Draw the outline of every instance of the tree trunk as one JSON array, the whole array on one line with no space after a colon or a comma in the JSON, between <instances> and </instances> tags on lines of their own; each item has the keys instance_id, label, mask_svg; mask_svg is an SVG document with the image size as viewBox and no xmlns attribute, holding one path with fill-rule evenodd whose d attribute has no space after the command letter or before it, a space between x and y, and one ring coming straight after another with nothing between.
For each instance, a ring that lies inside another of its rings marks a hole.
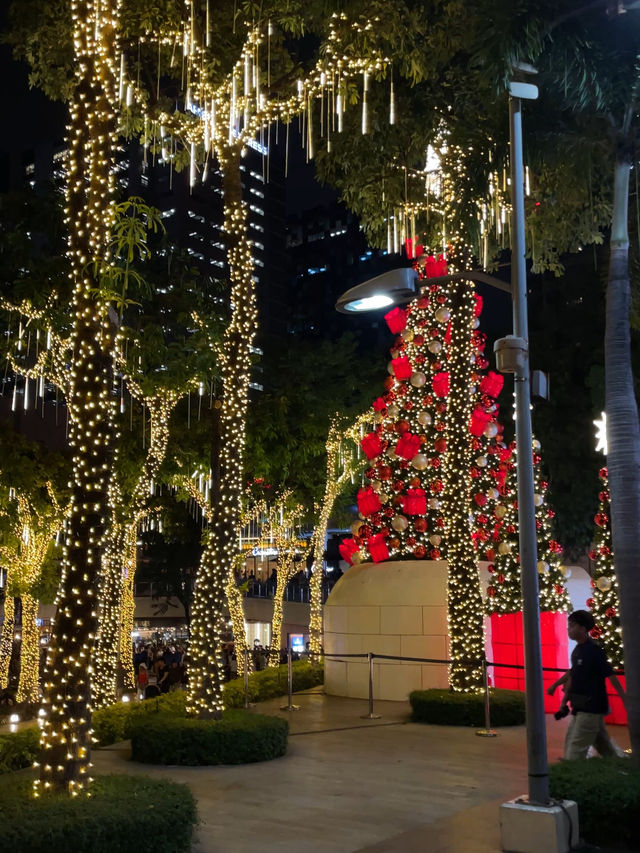
<instances>
[{"instance_id":1,"label":"tree trunk","mask_svg":"<svg viewBox=\"0 0 640 853\"><path fill-rule=\"evenodd\" d=\"M134 690L136 685L135 671L133 666L132 639L135 607L134 590L135 574L137 566L137 542L138 521L126 525L123 546L122 565L123 563L120 612L119 653L120 664L126 689Z\"/></svg>"},{"instance_id":2,"label":"tree trunk","mask_svg":"<svg viewBox=\"0 0 640 853\"><path fill-rule=\"evenodd\" d=\"M115 65L119 3L115 0L102 0L99 19L95 21L95 4L86 0L72 0L71 7L74 24L74 66L76 70L76 87L71 103L68 133L67 222L74 289L71 342L74 358L68 403L70 411L70 444L74 453L71 509L65 529L65 546L62 573L45 680L45 704L47 712L43 728L40 779L35 792L66 791L74 797L88 788L91 744L91 689L90 658L97 628L96 595L102 543L109 514L107 484L114 433L111 420L112 360L113 334L108 322L107 305L95 292L100 283L92 263L104 259L113 215L113 167L116 144L116 122L113 107L117 100Z\"/></svg>"},{"instance_id":3,"label":"tree trunk","mask_svg":"<svg viewBox=\"0 0 640 853\"><path fill-rule=\"evenodd\" d=\"M102 557L99 600L100 604L98 635L92 658L93 673L92 684L92 698L94 707L99 708L114 704L117 700L118 651L120 644L121 602L123 578L124 527L113 519L109 529L109 535Z\"/></svg>"},{"instance_id":4,"label":"tree trunk","mask_svg":"<svg viewBox=\"0 0 640 853\"><path fill-rule=\"evenodd\" d=\"M446 438L447 442L446 479L444 493L448 566L448 582L447 593L450 648L449 656L454 662L450 667L450 685L455 692L469 692L482 689L482 665L467 665L461 661L480 660L484 654L484 621L476 556L471 536L471 479L469 475L473 456L468 426L472 412L471 377L472 333L474 318L474 302L472 285L468 282L452 283L452 294L450 356L447 367L451 384L447 404Z\"/></svg>"},{"instance_id":5,"label":"tree trunk","mask_svg":"<svg viewBox=\"0 0 640 853\"><path fill-rule=\"evenodd\" d=\"M0 638L0 690L9 687L9 676L13 645L15 628L15 598L6 592L4 602L4 616Z\"/></svg>"},{"instance_id":6,"label":"tree trunk","mask_svg":"<svg viewBox=\"0 0 640 853\"><path fill-rule=\"evenodd\" d=\"M284 597L287 584L292 575L295 565L292 561L293 552L285 553L282 559L279 554L277 565L277 582L274 596L270 651L268 663L268 667L277 667L280 663L280 652L282 645L281 634L282 630Z\"/></svg>"},{"instance_id":7,"label":"tree trunk","mask_svg":"<svg viewBox=\"0 0 640 853\"><path fill-rule=\"evenodd\" d=\"M38 614L38 601L31 595L24 593L21 597L22 607L21 630L20 672L17 695L17 702L36 702L39 697L38 683L39 684L40 641L39 631L36 621Z\"/></svg>"},{"instance_id":8,"label":"tree trunk","mask_svg":"<svg viewBox=\"0 0 640 853\"><path fill-rule=\"evenodd\" d=\"M605 362L607 430L608 451L607 462L611 499L611 517L614 560L620 595L620 606L627 694L627 709L632 750L636 760L640 762L640 619L640 580L638 574L640 563L640 432L631 361L629 316L630 292L627 227L629 180L631 165L629 157L619 156L615 166L614 205L606 306Z\"/></svg>"},{"instance_id":9,"label":"tree trunk","mask_svg":"<svg viewBox=\"0 0 640 853\"><path fill-rule=\"evenodd\" d=\"M221 716L223 675L220 656L224 613L224 595L227 579L233 571L241 513L241 500L244 476L244 449L251 363L251 349L257 328L255 285L252 279L253 265L247 234L246 206L242 200L239 147L235 146L222 151L220 158L223 181L228 262L231 288L232 319L225 333L221 354L222 394L220 416L219 478L214 477L212 492L212 514L209 540L203 552L195 587L192 608L190 655L191 662L187 706L189 714L201 717ZM219 500L215 500L214 493L219 487Z\"/></svg>"}]
</instances>

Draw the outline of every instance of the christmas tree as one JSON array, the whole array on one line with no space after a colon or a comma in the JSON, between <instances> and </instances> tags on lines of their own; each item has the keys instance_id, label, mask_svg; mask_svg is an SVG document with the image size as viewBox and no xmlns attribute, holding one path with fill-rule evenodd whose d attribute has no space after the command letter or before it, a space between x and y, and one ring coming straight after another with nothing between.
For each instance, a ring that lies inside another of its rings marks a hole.
<instances>
[{"instance_id":1,"label":"christmas tree","mask_svg":"<svg viewBox=\"0 0 640 853\"><path fill-rule=\"evenodd\" d=\"M491 580L487 590L486 608L488 613L516 613L522 609L518 531L517 491L515 473L515 441L508 450L503 448L500 453L506 464L506 479L500 490L502 499L495 506L492 548L485 550L485 556L493 555L493 561L489 568ZM540 443L534 439L533 443L534 483L534 503L536 508L539 596L541 612L560 612L570 609L570 603L565 584L566 569L562 564L562 546L553 538L552 521L555 514L548 504L546 497L548 484L542 475L541 466Z\"/></svg>"},{"instance_id":2,"label":"christmas tree","mask_svg":"<svg viewBox=\"0 0 640 853\"><path fill-rule=\"evenodd\" d=\"M392 347L384 394L373 403L376 428L362 439L361 446L371 463L365 474L368 481L358 492L359 523L353 524L354 537L342 542L341 553L347 562L380 561L391 559L447 559L443 500L446 478L448 431L462 429L476 455L484 458L499 429L495 421L497 406L495 399L502 386L502 377L494 373L482 376L489 363L484 356L485 336L477 330L483 301L472 293L473 329L463 331L473 364L470 380L474 385L464 387L465 405L470 408L469 417L460 419L459 413L449 411L450 378L448 369L454 355L451 349L451 293L448 287L436 283L428 284L428 278L447 273L444 257L421 257L416 265L425 285L419 298L405 308L395 308L384 317L391 331L397 335ZM474 491L476 507L487 502ZM460 474L454 465L454 480Z\"/></svg>"},{"instance_id":3,"label":"christmas tree","mask_svg":"<svg viewBox=\"0 0 640 853\"><path fill-rule=\"evenodd\" d=\"M590 634L600 642L613 666L622 668L623 664L623 653L618 598L618 589L614 566L611 535L609 502L608 473L607 468L601 468L599 474L601 484L598 510L594 517L596 528L595 541L589 555L590 559L595 562L591 583L593 589L592 596L586 603L591 610L596 621L596 626Z\"/></svg>"}]
</instances>

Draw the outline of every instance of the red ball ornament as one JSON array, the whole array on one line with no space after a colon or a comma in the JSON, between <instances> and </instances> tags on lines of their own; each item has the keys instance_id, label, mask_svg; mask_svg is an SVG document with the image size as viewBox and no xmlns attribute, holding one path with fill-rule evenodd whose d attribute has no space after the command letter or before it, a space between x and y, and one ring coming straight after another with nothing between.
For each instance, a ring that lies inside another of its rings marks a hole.
<instances>
[{"instance_id":1,"label":"red ball ornament","mask_svg":"<svg viewBox=\"0 0 640 853\"><path fill-rule=\"evenodd\" d=\"M439 560L441 556L441 552L440 549L435 548L430 550L429 554L431 559L434 560Z\"/></svg>"},{"instance_id":2,"label":"red ball ornament","mask_svg":"<svg viewBox=\"0 0 640 853\"><path fill-rule=\"evenodd\" d=\"M564 592L564 588L561 584L556 584L554 587L554 592L555 590L556 594L560 595Z\"/></svg>"},{"instance_id":3,"label":"red ball ornament","mask_svg":"<svg viewBox=\"0 0 640 853\"><path fill-rule=\"evenodd\" d=\"M586 606L590 609L592 609L595 603L595 600L592 598L590 598L586 600Z\"/></svg>"},{"instance_id":4,"label":"red ball ornament","mask_svg":"<svg viewBox=\"0 0 640 853\"><path fill-rule=\"evenodd\" d=\"M405 410L410 411L414 408L414 404L412 400L408 400L404 402L403 407Z\"/></svg>"},{"instance_id":5,"label":"red ball ornament","mask_svg":"<svg viewBox=\"0 0 640 853\"><path fill-rule=\"evenodd\" d=\"M610 495L608 491L602 490L604 491L600 491L598 496L600 501L603 502L608 502L610 498Z\"/></svg>"},{"instance_id":6,"label":"red ball ornament","mask_svg":"<svg viewBox=\"0 0 640 853\"><path fill-rule=\"evenodd\" d=\"M397 549L400 545L400 540L398 537L394 536L388 539L388 546L393 549Z\"/></svg>"},{"instance_id":7,"label":"red ball ornament","mask_svg":"<svg viewBox=\"0 0 640 853\"><path fill-rule=\"evenodd\" d=\"M440 517L438 518L437 518L435 523L436 525L439 529L443 529L445 525L444 520L444 519Z\"/></svg>"},{"instance_id":8,"label":"red ball ornament","mask_svg":"<svg viewBox=\"0 0 640 853\"><path fill-rule=\"evenodd\" d=\"M494 597L496 593L496 589L494 587L490 586L487 589L487 593L490 597Z\"/></svg>"},{"instance_id":9,"label":"red ball ornament","mask_svg":"<svg viewBox=\"0 0 640 853\"><path fill-rule=\"evenodd\" d=\"M423 517L419 517L414 521L413 526L415 531L419 533L425 532L427 528L427 520Z\"/></svg>"},{"instance_id":10,"label":"red ball ornament","mask_svg":"<svg viewBox=\"0 0 640 853\"><path fill-rule=\"evenodd\" d=\"M415 356L414 360L416 364L421 365L425 362L425 358L423 354L419 354Z\"/></svg>"},{"instance_id":11,"label":"red ball ornament","mask_svg":"<svg viewBox=\"0 0 640 853\"><path fill-rule=\"evenodd\" d=\"M441 463L439 458L435 457L434 457L429 460L429 462L430 466L435 469L439 468Z\"/></svg>"},{"instance_id":12,"label":"red ball ornament","mask_svg":"<svg viewBox=\"0 0 640 853\"><path fill-rule=\"evenodd\" d=\"M389 480L392 475L392 470L390 466L386 465L381 465L378 469L378 475L379 479L384 480Z\"/></svg>"},{"instance_id":13,"label":"red ball ornament","mask_svg":"<svg viewBox=\"0 0 640 853\"><path fill-rule=\"evenodd\" d=\"M611 619L615 617L617 615L617 611L615 607L610 607L606 609L605 613L607 617Z\"/></svg>"},{"instance_id":14,"label":"red ball ornament","mask_svg":"<svg viewBox=\"0 0 640 853\"><path fill-rule=\"evenodd\" d=\"M395 383L395 379L394 377L389 375L384 379L383 386L385 389L389 390L393 387Z\"/></svg>"},{"instance_id":15,"label":"red ball ornament","mask_svg":"<svg viewBox=\"0 0 640 853\"><path fill-rule=\"evenodd\" d=\"M602 635L602 629L598 626L596 626L589 632L591 637L594 639L599 639Z\"/></svg>"},{"instance_id":16,"label":"red ball ornament","mask_svg":"<svg viewBox=\"0 0 640 853\"><path fill-rule=\"evenodd\" d=\"M588 552L589 559L593 561L595 561L597 558L597 554L595 550L592 550Z\"/></svg>"},{"instance_id":17,"label":"red ball ornament","mask_svg":"<svg viewBox=\"0 0 640 853\"><path fill-rule=\"evenodd\" d=\"M607 526L609 519L608 514L601 512L595 513L594 520L599 527L603 528Z\"/></svg>"},{"instance_id":18,"label":"red ball ornament","mask_svg":"<svg viewBox=\"0 0 640 853\"><path fill-rule=\"evenodd\" d=\"M417 303L417 307L422 310L428 309L429 305L429 301L428 297L424 296L423 296L418 299Z\"/></svg>"},{"instance_id":19,"label":"red ball ornament","mask_svg":"<svg viewBox=\"0 0 640 853\"><path fill-rule=\"evenodd\" d=\"M447 406L446 402L442 401L436 404L435 408L437 413L441 414L445 413L447 410Z\"/></svg>"},{"instance_id":20,"label":"red ball ornament","mask_svg":"<svg viewBox=\"0 0 640 853\"><path fill-rule=\"evenodd\" d=\"M495 559L496 553L494 549L490 548L485 551L485 558L489 561L491 561Z\"/></svg>"},{"instance_id":21,"label":"red ball ornament","mask_svg":"<svg viewBox=\"0 0 640 853\"><path fill-rule=\"evenodd\" d=\"M443 422L439 422L435 424L435 430L439 432L443 432L445 429L445 425Z\"/></svg>"},{"instance_id":22,"label":"red ball ornament","mask_svg":"<svg viewBox=\"0 0 640 853\"><path fill-rule=\"evenodd\" d=\"M418 487L421 485L421 481L419 477L415 476L409 483L410 486L414 488Z\"/></svg>"},{"instance_id":23,"label":"red ball ornament","mask_svg":"<svg viewBox=\"0 0 640 853\"><path fill-rule=\"evenodd\" d=\"M437 297L437 302L440 304L445 304L447 301L447 296L443 294L438 296Z\"/></svg>"},{"instance_id":24,"label":"red ball ornament","mask_svg":"<svg viewBox=\"0 0 640 853\"><path fill-rule=\"evenodd\" d=\"M499 584L503 584L505 581L505 575L501 573L497 575L497 581Z\"/></svg>"},{"instance_id":25,"label":"red ball ornament","mask_svg":"<svg viewBox=\"0 0 640 853\"><path fill-rule=\"evenodd\" d=\"M387 518L393 517L395 514L394 508L390 507L386 507L383 511L383 515Z\"/></svg>"},{"instance_id":26,"label":"red ball ornament","mask_svg":"<svg viewBox=\"0 0 640 853\"><path fill-rule=\"evenodd\" d=\"M413 550L413 556L418 559L423 559L426 555L426 548L422 545L416 545Z\"/></svg>"},{"instance_id":27,"label":"red ball ornament","mask_svg":"<svg viewBox=\"0 0 640 853\"><path fill-rule=\"evenodd\" d=\"M475 504L480 507L485 506L487 502L487 496L483 493L476 493L473 497Z\"/></svg>"},{"instance_id":28,"label":"red ball ornament","mask_svg":"<svg viewBox=\"0 0 640 853\"><path fill-rule=\"evenodd\" d=\"M416 543L416 539L412 536L408 536L406 539L406 543L409 547L413 547Z\"/></svg>"},{"instance_id":29,"label":"red ball ornament","mask_svg":"<svg viewBox=\"0 0 640 853\"><path fill-rule=\"evenodd\" d=\"M432 482L429 487L432 493L438 493L442 492L443 488L443 482L438 479Z\"/></svg>"},{"instance_id":30,"label":"red ball ornament","mask_svg":"<svg viewBox=\"0 0 640 853\"><path fill-rule=\"evenodd\" d=\"M431 406L433 402L433 396L431 395L426 395L423 401L423 405L426 406Z\"/></svg>"},{"instance_id":31,"label":"red ball ornament","mask_svg":"<svg viewBox=\"0 0 640 853\"><path fill-rule=\"evenodd\" d=\"M599 470L599 476L602 480L606 480L608 476L608 470L605 466Z\"/></svg>"},{"instance_id":32,"label":"red ball ornament","mask_svg":"<svg viewBox=\"0 0 640 853\"><path fill-rule=\"evenodd\" d=\"M445 453L447 446L446 438L441 437L436 439L434 443L435 450L439 453Z\"/></svg>"},{"instance_id":33,"label":"red ball ornament","mask_svg":"<svg viewBox=\"0 0 640 853\"><path fill-rule=\"evenodd\" d=\"M424 344L424 335L419 333L414 336L413 342L415 346L420 346Z\"/></svg>"},{"instance_id":34,"label":"red ball ornament","mask_svg":"<svg viewBox=\"0 0 640 853\"><path fill-rule=\"evenodd\" d=\"M401 480L397 480L393 482L393 487L392 487L394 491L399 492L404 488L404 482Z\"/></svg>"},{"instance_id":35,"label":"red ball ornament","mask_svg":"<svg viewBox=\"0 0 640 853\"><path fill-rule=\"evenodd\" d=\"M487 571L492 574L495 572L495 567L493 564L489 564L487 567Z\"/></svg>"},{"instance_id":36,"label":"red ball ornament","mask_svg":"<svg viewBox=\"0 0 640 853\"><path fill-rule=\"evenodd\" d=\"M365 472L365 476L370 480L376 479L377 476L376 469L372 467L369 467Z\"/></svg>"},{"instance_id":37,"label":"red ball ornament","mask_svg":"<svg viewBox=\"0 0 640 853\"><path fill-rule=\"evenodd\" d=\"M396 495L392 498L392 502L393 506L398 507L403 505L403 497L400 495Z\"/></svg>"}]
</instances>

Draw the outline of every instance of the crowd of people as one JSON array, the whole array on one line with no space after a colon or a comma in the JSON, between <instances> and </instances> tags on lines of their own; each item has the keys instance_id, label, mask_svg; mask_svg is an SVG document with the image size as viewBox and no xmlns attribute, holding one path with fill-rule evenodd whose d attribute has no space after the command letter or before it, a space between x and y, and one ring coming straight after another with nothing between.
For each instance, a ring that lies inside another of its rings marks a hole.
<instances>
[{"instance_id":1,"label":"crowd of people","mask_svg":"<svg viewBox=\"0 0 640 853\"><path fill-rule=\"evenodd\" d=\"M139 698L154 698L161 694L183 689L187 683L187 674L188 660L183 648L179 645L159 646L152 644L144 646L141 645L133 648L133 661Z\"/></svg>"},{"instance_id":2,"label":"crowd of people","mask_svg":"<svg viewBox=\"0 0 640 853\"><path fill-rule=\"evenodd\" d=\"M139 698L153 698L162 694L186 688L188 675L188 658L183 647L178 644L171 645L141 644L133 647L133 661ZM221 657L225 682L238 677L238 664L235 645L232 641L222 645ZM271 649L264 647L256 640L250 652L253 671L260 671L267 668ZM287 650L282 648L279 652L280 663L287 663ZM292 660L297 660L301 657L295 650L292 654Z\"/></svg>"}]
</instances>

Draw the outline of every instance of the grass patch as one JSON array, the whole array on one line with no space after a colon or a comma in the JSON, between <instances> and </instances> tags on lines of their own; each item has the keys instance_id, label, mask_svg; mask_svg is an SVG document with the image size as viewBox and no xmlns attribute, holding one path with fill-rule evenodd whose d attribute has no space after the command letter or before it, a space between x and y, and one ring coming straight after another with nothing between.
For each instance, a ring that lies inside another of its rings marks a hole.
<instances>
[{"instance_id":1,"label":"grass patch","mask_svg":"<svg viewBox=\"0 0 640 853\"><path fill-rule=\"evenodd\" d=\"M555 798L569 799L577 802L579 809L580 833L587 842L610 847L614 844L631 851L640 851L640 770L629 758L606 758L560 762L550 767L550 794Z\"/></svg>"},{"instance_id":2,"label":"grass patch","mask_svg":"<svg viewBox=\"0 0 640 853\"><path fill-rule=\"evenodd\" d=\"M72 798L66 795L48 795L33 800L30 783L21 783L9 789L3 789L0 801L0 821L3 849L27 853L114 853L188 853L197 816L195 799L187 786L138 776L99 776L92 785L92 796Z\"/></svg>"},{"instance_id":3,"label":"grass patch","mask_svg":"<svg viewBox=\"0 0 640 853\"><path fill-rule=\"evenodd\" d=\"M445 689L430 689L411 692L409 699L412 709L412 721L440 725L480 727L485 725L484 708L484 694L471 694L455 693ZM525 723L525 696L524 692L496 689L490 689L490 713L492 726L506 726L521 725Z\"/></svg>"},{"instance_id":4,"label":"grass patch","mask_svg":"<svg viewBox=\"0 0 640 853\"><path fill-rule=\"evenodd\" d=\"M132 759L144 763L188 765L240 764L270 760L284 755L287 747L288 729L287 721L277 717L255 714L238 710L225 711L221 720L199 720L161 711L156 714L137 717L131 726Z\"/></svg>"}]
</instances>

